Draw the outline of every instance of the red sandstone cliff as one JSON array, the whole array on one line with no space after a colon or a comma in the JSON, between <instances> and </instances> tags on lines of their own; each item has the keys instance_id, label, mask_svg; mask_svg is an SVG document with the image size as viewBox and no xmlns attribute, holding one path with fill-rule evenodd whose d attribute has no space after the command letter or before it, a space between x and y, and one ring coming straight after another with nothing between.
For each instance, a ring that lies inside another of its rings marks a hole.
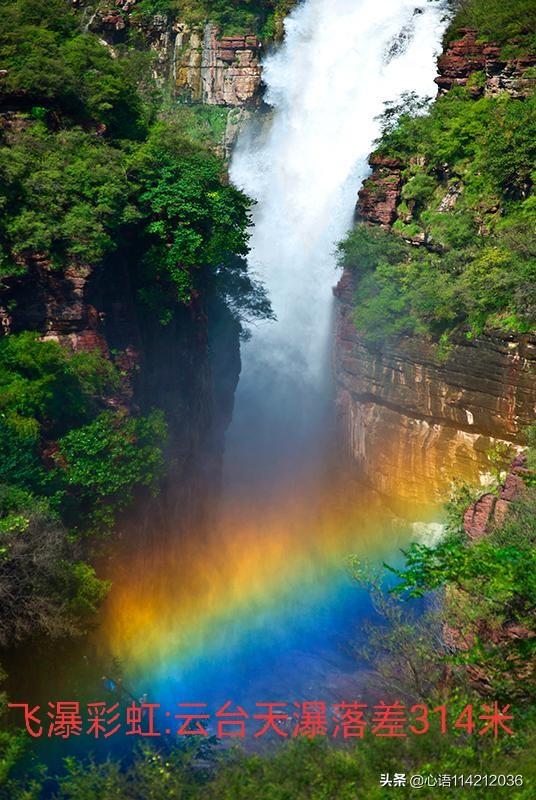
<instances>
[{"instance_id":1,"label":"red sandstone cliff","mask_svg":"<svg viewBox=\"0 0 536 800\"><path fill-rule=\"evenodd\" d=\"M475 96L496 94L502 91L507 91L515 97L525 97L529 89L534 87L536 80L527 71L536 64L536 58L530 56L506 59L501 56L501 47L481 41L475 29L463 29L461 38L450 43L438 61L439 75L435 80L441 94L456 86L467 86ZM474 78L478 74L480 80Z\"/></svg>"},{"instance_id":2,"label":"red sandstone cliff","mask_svg":"<svg viewBox=\"0 0 536 800\"><path fill-rule=\"evenodd\" d=\"M460 335L446 358L438 358L437 350L421 338L406 338L374 350L366 346L353 321L353 299L356 288L354 273L345 270L334 293L337 299L334 352L339 444L349 469L389 498L399 513L417 514L425 501L439 500L452 479L462 477L476 483L490 469L485 453L495 441L521 444L523 427L534 421L536 406L536 336L484 335L470 341ZM474 30L464 30L461 39L450 43L438 61L439 75L436 81L441 93L456 85L470 85L477 72L482 79L474 82L474 95L507 91L522 98L532 79L526 74L534 59L503 60L497 47L479 42ZM374 153L370 158L371 174L359 192L356 213L358 220L388 228L395 222L403 185L403 162ZM410 240L415 245L425 245L422 234ZM443 203L448 204L452 199L447 195Z\"/></svg>"}]
</instances>

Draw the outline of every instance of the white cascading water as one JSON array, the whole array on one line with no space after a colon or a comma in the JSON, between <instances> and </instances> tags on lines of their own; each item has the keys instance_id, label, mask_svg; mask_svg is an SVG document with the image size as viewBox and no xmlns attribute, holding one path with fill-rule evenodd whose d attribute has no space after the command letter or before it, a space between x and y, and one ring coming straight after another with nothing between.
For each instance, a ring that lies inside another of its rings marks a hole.
<instances>
[{"instance_id":1,"label":"white cascading water","mask_svg":"<svg viewBox=\"0 0 536 800\"><path fill-rule=\"evenodd\" d=\"M264 486L271 476L295 471L296 464L311 461L311 444L318 441L319 419L325 399L329 365L327 361L331 308L331 290L337 278L335 247L351 225L358 190L368 170L367 158L379 133L379 120L385 102L395 100L405 91L424 96L434 95L435 60L444 26L445 0L304 0L286 20L284 44L265 60L263 77L267 87L266 100L274 112L260 129L253 126L242 134L231 164L231 180L256 200L249 267L265 283L277 320L255 326L252 337L242 348L243 369L238 390L233 424L227 438L227 474L242 484L256 474Z\"/></svg>"},{"instance_id":2,"label":"white cascading water","mask_svg":"<svg viewBox=\"0 0 536 800\"><path fill-rule=\"evenodd\" d=\"M163 696L222 705L231 697L249 710L262 700L347 699L358 697L364 683L352 651L363 632L358 626L372 613L366 592L359 591L344 569L348 552L382 559L400 547L389 528L383 534L381 513L361 490L347 500L329 463L329 356L331 289L336 280L334 247L351 225L357 191L367 172L367 158L376 136L383 104L410 90L422 95L434 94L435 55L442 29L442 6L435 2L403 0L304 0L287 19L285 44L266 60L264 73L272 115L256 115L253 126L242 134L231 167L232 180L256 200L250 266L266 284L278 320L257 325L242 350L243 368L226 446L224 492L210 529L171 536L159 546L134 554L134 565L126 564L108 609L109 635L122 661L140 675L140 686L160 702Z\"/></svg>"}]
</instances>

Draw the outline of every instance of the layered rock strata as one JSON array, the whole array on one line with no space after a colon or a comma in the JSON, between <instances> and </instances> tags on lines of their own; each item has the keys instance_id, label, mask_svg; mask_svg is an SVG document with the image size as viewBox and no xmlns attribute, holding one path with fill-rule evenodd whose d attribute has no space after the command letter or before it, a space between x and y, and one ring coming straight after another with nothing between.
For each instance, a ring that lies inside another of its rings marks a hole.
<instances>
[{"instance_id":1,"label":"layered rock strata","mask_svg":"<svg viewBox=\"0 0 536 800\"><path fill-rule=\"evenodd\" d=\"M438 348L420 338L406 338L371 350L353 324L353 311L356 282L353 272L345 270L334 292L336 297L334 360L339 446L350 473L360 477L383 494L401 515L419 515L425 504L440 500L452 479L463 477L472 482L485 481L490 465L486 453L494 443L503 442L516 447L523 443L523 428L534 421L536 414L536 336L492 335L469 340L460 335L447 355L442 358ZM528 70L534 63L531 57L505 60L496 46L480 42L474 30L465 29L460 39L450 43L438 61L439 75L436 79L440 95L455 86L467 86L475 96L507 91L516 97L524 97L532 81ZM388 230L397 219L407 163L376 153L370 157L371 174L358 194L356 219ZM449 186L441 211L456 203L458 189ZM432 247L422 232L410 239L412 245Z\"/></svg>"},{"instance_id":2,"label":"layered rock strata","mask_svg":"<svg viewBox=\"0 0 536 800\"><path fill-rule=\"evenodd\" d=\"M337 308L335 339L335 369L337 388L337 407L340 448L345 455L347 464L393 503L399 513L416 513L428 499L440 499L453 479L462 477L473 482L484 480L490 468L486 453L493 444L499 441L515 445L522 440L522 429L533 420L536 406L536 338L481 337L471 341L460 337L444 360L438 357L436 348L417 338L408 338L374 351L365 345L353 322L354 275L346 270L336 288Z\"/></svg>"},{"instance_id":3,"label":"layered rock strata","mask_svg":"<svg viewBox=\"0 0 536 800\"><path fill-rule=\"evenodd\" d=\"M529 70L536 64L536 58L529 56L514 58L504 58L499 46L482 41L479 37L476 30L468 28L460 31L462 37L450 43L438 61L439 76L435 79L441 95L454 87L461 86L468 87L474 96L486 95L491 96L507 90L514 97L524 98L530 90L534 88L536 80Z\"/></svg>"},{"instance_id":4,"label":"layered rock strata","mask_svg":"<svg viewBox=\"0 0 536 800\"><path fill-rule=\"evenodd\" d=\"M261 41L254 35L238 36L219 36L218 27L208 23L203 30L191 29L184 25L178 25L173 68L175 89L178 97L193 102L232 107L257 106L260 101L261 71L260 63Z\"/></svg>"}]
</instances>

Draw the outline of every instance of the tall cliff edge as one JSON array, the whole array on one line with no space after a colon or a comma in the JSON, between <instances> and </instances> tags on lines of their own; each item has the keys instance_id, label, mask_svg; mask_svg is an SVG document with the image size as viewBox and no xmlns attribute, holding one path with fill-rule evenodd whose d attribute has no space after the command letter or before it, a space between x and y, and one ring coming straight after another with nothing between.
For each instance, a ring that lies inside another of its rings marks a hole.
<instances>
[{"instance_id":1,"label":"tall cliff edge","mask_svg":"<svg viewBox=\"0 0 536 800\"><path fill-rule=\"evenodd\" d=\"M336 299L334 358L339 445L349 471L377 488L402 514L418 514L424 504L440 499L446 487L457 477L478 483L490 471L486 453L493 444L502 441L515 449L523 443L523 428L534 421L536 405L536 336L530 334L483 333L470 338L462 332L455 334L445 353L424 336L387 337L373 346L355 323L355 303L359 280L354 270L346 267L334 292ZM461 37L449 43L438 60L439 75L436 79L440 96L454 87L465 87L474 98L504 94L522 99L532 90L534 56L505 60L497 46L480 41L475 30L461 30ZM371 173L359 193L356 211L357 221L389 231L398 220L406 242L415 248L434 247L424 231L407 225L412 203L403 204L403 187L411 167L398 156L379 151L370 157ZM461 191L459 181L451 180L445 188L438 212L452 210Z\"/></svg>"}]
</instances>

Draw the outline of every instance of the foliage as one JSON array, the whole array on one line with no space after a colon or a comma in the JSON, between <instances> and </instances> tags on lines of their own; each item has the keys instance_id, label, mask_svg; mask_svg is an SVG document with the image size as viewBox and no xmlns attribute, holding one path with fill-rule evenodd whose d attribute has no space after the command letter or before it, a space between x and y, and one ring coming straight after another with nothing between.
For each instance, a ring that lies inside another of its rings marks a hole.
<instances>
[{"instance_id":1,"label":"foliage","mask_svg":"<svg viewBox=\"0 0 536 800\"><path fill-rule=\"evenodd\" d=\"M94 36L78 31L78 19L62 0L47 4L40 0L16 0L0 21L0 39L4 35L8 55L5 91L20 108L14 132L8 126L0 143L0 277L21 276L35 261L60 270L68 267L86 270L105 263L108 270L113 268L112 256L118 252L128 253L132 281L142 299L159 311L162 322L169 321L181 303L189 303L197 292L198 269L221 270L236 257L247 253L250 200L225 181L223 162L208 150L221 144L227 113L224 109L167 106L160 122L150 125L155 103L151 88L142 88L147 65L141 54L126 47L116 59ZM76 108L71 93L82 105Z\"/></svg>"},{"instance_id":2,"label":"foliage","mask_svg":"<svg viewBox=\"0 0 536 800\"><path fill-rule=\"evenodd\" d=\"M0 795L1 797L3 787L8 785L12 771L18 764L28 746L27 740L22 732L16 733L10 731L0 730ZM7 697L4 692L0 692L0 723L6 711ZM7 677L0 664L0 686ZM14 790L12 796L16 795Z\"/></svg>"},{"instance_id":3,"label":"foliage","mask_svg":"<svg viewBox=\"0 0 536 800\"><path fill-rule=\"evenodd\" d=\"M173 14L191 24L202 24L207 21L217 24L222 35L230 35L244 33L257 33L268 39L279 38L282 34L282 24L284 19L298 0L230 0L170 0L143 0L135 7L135 14L150 16L156 13Z\"/></svg>"},{"instance_id":4,"label":"foliage","mask_svg":"<svg viewBox=\"0 0 536 800\"><path fill-rule=\"evenodd\" d=\"M0 80L0 95L23 99L26 106L52 104L64 113L81 120L90 120L106 125L113 134L139 136L144 126L142 107L134 86L122 61L113 59L108 49L94 35L80 32L76 17L63 0L0 0L0 48L3 54L2 66L7 72Z\"/></svg>"},{"instance_id":5,"label":"foliage","mask_svg":"<svg viewBox=\"0 0 536 800\"><path fill-rule=\"evenodd\" d=\"M193 800L327 800L386 800L393 790L380 788L379 774L400 772L430 774L484 773L492 760L497 773L522 773L525 779L524 788L513 787L508 791L512 800L528 800L532 795L534 776L532 749L534 745L534 719L528 716L519 722L527 732L495 742L457 732L447 736L432 732L424 736L401 739L364 739L345 748L335 748L323 739L301 739L282 745L266 755L249 755L237 750L212 752L205 746L195 745L186 751L179 746L143 747L138 751L132 764L126 766L111 760L100 764L68 758L67 773L60 781L54 800L95 800L100 797L125 800L144 800L148 798ZM482 800L488 796L489 789L469 786L456 789L456 797ZM418 797L435 798L438 790L425 787L418 790ZM416 797L410 786L397 788L398 797L407 798ZM458 709L467 698L453 699L453 710Z\"/></svg>"},{"instance_id":6,"label":"foliage","mask_svg":"<svg viewBox=\"0 0 536 800\"><path fill-rule=\"evenodd\" d=\"M52 639L81 634L108 589L106 582L98 580L93 569L82 561L76 547L59 521L43 510L29 504L30 498L21 498L27 501L11 508L11 514L0 518L5 523L0 530L0 646L15 645L29 636L43 635ZM3 495L10 494L9 490L0 486L0 502Z\"/></svg>"},{"instance_id":7,"label":"foliage","mask_svg":"<svg viewBox=\"0 0 536 800\"><path fill-rule=\"evenodd\" d=\"M405 257L407 249L404 242L396 237L390 236L388 232L381 228L357 225L350 233L347 238L338 245L338 252L341 263L345 265L351 265L361 277L374 270L380 261L396 265Z\"/></svg>"},{"instance_id":8,"label":"foliage","mask_svg":"<svg viewBox=\"0 0 536 800\"><path fill-rule=\"evenodd\" d=\"M118 387L118 376L113 366L98 351L70 354L55 341L41 341L35 333L25 332L0 339L0 382L2 386L1 408L3 418L19 429L35 430L41 425L49 436L53 436L88 418L97 406L98 400Z\"/></svg>"},{"instance_id":9,"label":"foliage","mask_svg":"<svg viewBox=\"0 0 536 800\"><path fill-rule=\"evenodd\" d=\"M50 494L53 489L53 477L47 473L39 455L43 440L61 436L71 427L89 420L96 413L104 396L117 386L118 377L112 365L96 352L70 355L54 341L41 342L34 333L26 332L0 339L0 384L2 388L0 403L0 440L4 456L0 465L0 480L36 493Z\"/></svg>"},{"instance_id":10,"label":"foliage","mask_svg":"<svg viewBox=\"0 0 536 800\"><path fill-rule=\"evenodd\" d=\"M81 19L64 0L0 0L0 42L3 54L0 94L13 111L0 135L0 276L6 288L25 281L30 270L66 270L86 276L96 267L113 272L117 255L128 263L130 282L140 297L157 305L164 322L202 289L209 297L219 293L237 317L270 314L263 290L248 277L244 257L247 251L250 201L226 182L223 162L209 150L221 139L226 113L223 109L166 108L162 120L153 125L155 93L147 74L147 54L122 47L112 54L96 37L80 28ZM29 557L26 543L50 539L50 558L30 588L21 572L20 583L33 595L34 611L41 605L49 626L56 607L58 627L73 627L95 609L101 589L91 566L67 544L77 532L103 533L141 490L155 491L162 468L166 424L160 411L137 417L115 408L123 390L121 373L97 351L70 354L54 341L40 341L35 334L27 332L0 339L0 445L3 455L0 465L0 531L6 568L19 551ZM20 630L35 635L40 625L37 612L27 611L21 600ZM0 624L13 628L8 602L0 615Z\"/></svg>"},{"instance_id":11,"label":"foliage","mask_svg":"<svg viewBox=\"0 0 536 800\"><path fill-rule=\"evenodd\" d=\"M531 330L536 323L536 269L535 208L532 187L536 135L534 94L523 102L506 94L474 100L463 90L453 90L427 108L410 97L400 105L387 108L378 152L409 165L403 172L404 181L398 219L391 232L379 232L368 226L358 225L339 248L340 264L355 270L359 277L355 308L355 321L371 345L391 336L427 334L437 341L461 329L473 336L488 328L521 333ZM404 238L421 240L425 246L417 247L404 242Z\"/></svg>"},{"instance_id":12,"label":"foliage","mask_svg":"<svg viewBox=\"0 0 536 800\"><path fill-rule=\"evenodd\" d=\"M440 604L430 604L424 609L421 604L414 608L408 608L407 604L387 591L383 573L376 574L354 556L350 560L351 576L368 590L375 613L374 621L366 621L363 625L363 644L354 649L361 662L365 662L370 673L366 690L377 696L388 696L402 699L410 704L425 702L436 695L444 674L444 664L442 659L446 651L441 632L442 620Z\"/></svg>"},{"instance_id":13,"label":"foliage","mask_svg":"<svg viewBox=\"0 0 536 800\"><path fill-rule=\"evenodd\" d=\"M162 446L166 436L166 426L162 412L155 411L145 417L133 418L119 412L106 412L100 415L88 425L70 430L59 442L59 451L56 459L64 471L64 479L70 491L65 502L66 512L70 517L73 512L73 503L76 510L75 522L82 510L86 510L92 519L102 527L112 525L116 511L125 508L132 502L135 489L143 486L156 488L163 466Z\"/></svg>"},{"instance_id":14,"label":"foliage","mask_svg":"<svg viewBox=\"0 0 536 800\"><path fill-rule=\"evenodd\" d=\"M25 492L37 498L42 497L62 514L68 523L83 527L88 516L105 527L110 525L116 511L129 505L136 487L154 485L161 468L165 425L162 414L155 412L146 417L130 418L123 412L103 411L107 397L120 389L120 378L114 366L97 351L70 354L55 341L39 341L35 334L27 332L0 339L0 383L3 389L0 405L0 441L4 455L0 468L0 480L12 487L14 492ZM51 454L48 469L40 456L45 440Z\"/></svg>"},{"instance_id":15,"label":"foliage","mask_svg":"<svg viewBox=\"0 0 536 800\"><path fill-rule=\"evenodd\" d=\"M0 440L3 456L0 466L0 481L34 494L48 497L51 502L61 500L62 482L57 470L47 470L40 456L45 440L50 441L65 434L71 428L89 421L101 409L104 398L118 386L119 377L113 366L96 351L70 355L58 344L52 341L40 342L35 334L27 332L0 339L0 384L2 388L0 403Z\"/></svg>"},{"instance_id":16,"label":"foliage","mask_svg":"<svg viewBox=\"0 0 536 800\"><path fill-rule=\"evenodd\" d=\"M189 141L202 147L215 149L221 147L226 129L229 113L229 109L225 107L207 105L200 103L190 103L186 105L179 105L175 102L165 112L161 117L172 126L176 136L184 141Z\"/></svg>"},{"instance_id":17,"label":"foliage","mask_svg":"<svg viewBox=\"0 0 536 800\"><path fill-rule=\"evenodd\" d=\"M455 627L465 647L457 660L476 666L485 676L492 695L508 700L515 696L525 699L533 698L536 690L536 677L534 673L536 624L536 554L534 524L536 513L536 489L527 489L524 495L512 504L513 508L504 523L496 528L491 536L468 545L460 536L448 536L434 548L416 542L405 552L406 564L402 570L393 570L399 580L395 593L411 597L422 597L442 587L447 587L447 605L450 625ZM521 636L507 634L510 628L525 631Z\"/></svg>"},{"instance_id":18,"label":"foliage","mask_svg":"<svg viewBox=\"0 0 536 800\"><path fill-rule=\"evenodd\" d=\"M186 303L191 300L194 287L193 271L201 264L215 269L238 255L244 255L248 252L249 201L241 192L221 180L222 163L216 157L191 145L186 147L183 137L170 126L162 123L155 128L145 147L138 153L134 166L140 185L139 204L149 243L144 260L146 281L154 292L155 284L165 296L171 286L178 300ZM142 289L144 299L151 301L151 295Z\"/></svg>"},{"instance_id":19,"label":"foliage","mask_svg":"<svg viewBox=\"0 0 536 800\"><path fill-rule=\"evenodd\" d=\"M212 290L216 297L223 299L226 307L241 327L241 334L244 339L249 337L248 323L260 319L264 320L275 318L264 286L252 277L248 270L247 262L244 258L233 257L225 264L215 270L212 280Z\"/></svg>"},{"instance_id":20,"label":"foliage","mask_svg":"<svg viewBox=\"0 0 536 800\"><path fill-rule=\"evenodd\" d=\"M535 31L536 27L536 15L533 2L529 0L510 0L506 3L501 0L488 0L484 3L480 0L461 0L458 5L456 15L446 34L447 42L456 38L460 35L460 29L468 27L476 28L480 37L485 40L503 45L503 51L505 56L514 56L523 55L536 49Z\"/></svg>"},{"instance_id":21,"label":"foliage","mask_svg":"<svg viewBox=\"0 0 536 800\"><path fill-rule=\"evenodd\" d=\"M14 272L28 254L45 255L58 267L73 263L87 265L98 263L106 253L114 248L114 233L129 212L124 203L128 185L125 170L125 158L121 151L110 147L102 140L79 129L51 132L39 121L21 133L14 142L5 143L0 149L0 172L3 188L0 198L0 205L3 211L0 232L3 253L1 263L4 274Z\"/></svg>"}]
</instances>

